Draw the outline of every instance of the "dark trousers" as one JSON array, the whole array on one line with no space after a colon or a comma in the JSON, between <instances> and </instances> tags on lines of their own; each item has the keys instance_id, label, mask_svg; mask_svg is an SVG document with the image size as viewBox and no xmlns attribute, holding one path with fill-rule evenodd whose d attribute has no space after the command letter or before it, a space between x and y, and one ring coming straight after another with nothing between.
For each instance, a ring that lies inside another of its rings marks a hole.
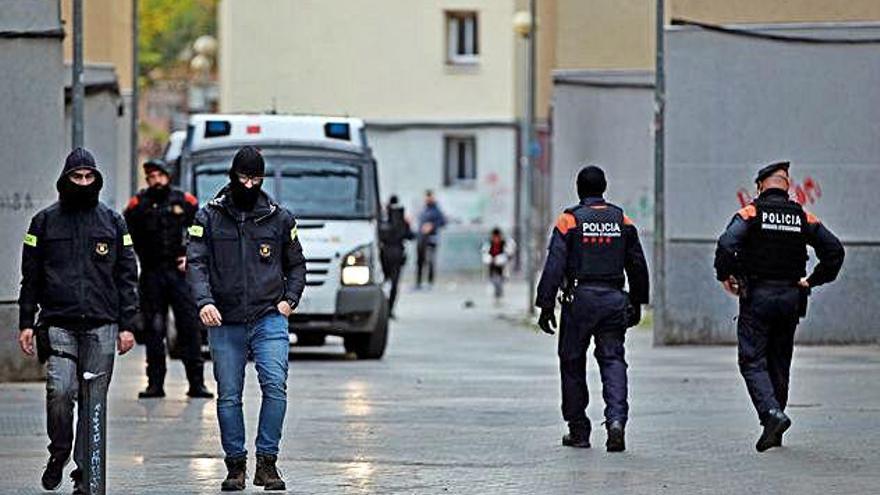
<instances>
[{"instance_id":1,"label":"dark trousers","mask_svg":"<svg viewBox=\"0 0 880 495\"><path fill-rule=\"evenodd\" d=\"M587 351L592 338L595 343L594 355L599 366L602 385L602 393L605 404L604 415L607 421L618 420L625 423L628 419L627 384L627 366L624 353L626 296L622 291L610 288L581 286L576 289L573 303L563 306L558 347L562 385L562 413L565 420L570 423L590 424L586 414L589 398L586 375Z\"/></svg>"},{"instance_id":2,"label":"dark trousers","mask_svg":"<svg viewBox=\"0 0 880 495\"><path fill-rule=\"evenodd\" d=\"M166 373L166 352L167 318L169 305L173 311L177 333L177 342L183 353L182 358L190 385L203 385L203 366L204 360L201 353L202 337L201 323L198 318L196 307L184 274L174 267L148 268L142 270L140 277L140 297L143 320L144 341L147 348L147 375L150 386L163 387Z\"/></svg>"},{"instance_id":3,"label":"dark trousers","mask_svg":"<svg viewBox=\"0 0 880 495\"><path fill-rule=\"evenodd\" d=\"M427 270L427 280L429 284L434 284L435 266L436 244L426 240L419 240L417 247L417 272L416 285L421 287L423 271Z\"/></svg>"},{"instance_id":4,"label":"dark trousers","mask_svg":"<svg viewBox=\"0 0 880 495\"><path fill-rule=\"evenodd\" d=\"M106 397L114 362L118 329L114 323L86 330L76 331L50 326L48 330L50 344L52 349L76 357L76 361L67 357L50 355L47 362L46 400L47 414L47 430L50 440L48 448L51 456L66 460L70 455L74 441L74 406L77 405L76 446L74 459L79 469L83 470L87 467L86 422L88 415L84 411L82 396L83 388L86 384L81 375L85 370L95 374L107 373L106 379L99 379L95 381L97 385L91 390L92 400L106 403Z\"/></svg>"},{"instance_id":5,"label":"dark trousers","mask_svg":"<svg viewBox=\"0 0 880 495\"><path fill-rule=\"evenodd\" d=\"M384 270L385 280L390 284L389 303L389 314L393 314L395 304L398 296L399 284L402 268L402 259L397 259L395 260L389 260Z\"/></svg>"},{"instance_id":6,"label":"dark trousers","mask_svg":"<svg viewBox=\"0 0 880 495\"><path fill-rule=\"evenodd\" d=\"M769 410L774 409L784 410L788 402L790 374L795 332L798 321L799 305L799 289L795 287L774 286L752 283L746 298L740 298L740 308L737 328L739 369L745 381L751 399L760 419L763 420Z\"/></svg>"}]
</instances>

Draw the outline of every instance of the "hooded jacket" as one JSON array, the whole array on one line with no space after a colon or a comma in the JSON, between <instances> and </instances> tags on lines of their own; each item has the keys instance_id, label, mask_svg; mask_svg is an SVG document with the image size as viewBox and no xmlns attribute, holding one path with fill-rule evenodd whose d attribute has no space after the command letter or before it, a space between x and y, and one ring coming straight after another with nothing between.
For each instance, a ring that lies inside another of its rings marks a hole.
<instances>
[{"instance_id":1,"label":"hooded jacket","mask_svg":"<svg viewBox=\"0 0 880 495\"><path fill-rule=\"evenodd\" d=\"M288 300L293 308L297 307L305 286L306 266L294 218L291 212L275 203L262 191L252 211L243 212L234 206L227 185L218 193L217 197L197 212L193 225L189 228L189 242L187 252L187 278L199 309L209 304L217 306L225 324L250 323L277 310L275 305L284 300Z\"/></svg>"},{"instance_id":2,"label":"hooded jacket","mask_svg":"<svg viewBox=\"0 0 880 495\"><path fill-rule=\"evenodd\" d=\"M22 276L19 300L19 329L33 328L38 312L40 323L58 326L69 329L89 328L117 322L120 331L131 330L133 319L138 310L137 279L137 266L131 240L124 219L117 213L99 201L95 206L83 208L64 208L59 201L40 211L32 219L24 240L22 256ZM98 175L96 182L103 181L99 171L94 165L76 166L68 162L58 180L59 187L72 170L84 168L92 170Z\"/></svg>"}]
</instances>

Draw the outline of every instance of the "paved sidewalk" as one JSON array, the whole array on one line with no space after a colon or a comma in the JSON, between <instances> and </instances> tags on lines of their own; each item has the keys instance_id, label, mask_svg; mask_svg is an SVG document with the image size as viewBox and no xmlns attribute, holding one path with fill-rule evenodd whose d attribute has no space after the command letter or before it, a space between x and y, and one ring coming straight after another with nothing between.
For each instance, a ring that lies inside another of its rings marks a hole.
<instances>
[{"instance_id":1,"label":"paved sidewalk","mask_svg":"<svg viewBox=\"0 0 880 495\"><path fill-rule=\"evenodd\" d=\"M554 339L520 323L526 298L523 285L514 286L505 307L495 308L483 283L443 283L431 292L411 292L405 287L386 358L378 362L355 361L343 355L340 343L295 354L289 381L289 408L280 464L292 493L319 494L556 494L588 493L617 494L880 493L880 347L799 347L795 354L790 414L794 421L784 448L758 455L753 448L759 429L736 366L734 347L692 347L652 348L649 330L631 329L627 343L631 382L631 417L625 454L605 453L598 374L591 357L589 373L593 400L588 411L594 422L593 450L574 450L558 445L564 429L558 408L560 397ZM145 383L142 348L118 360L110 397L109 493L216 493L224 473L213 401L186 400L183 367L170 362L166 400L136 400ZM45 452L43 384L0 384L0 493L37 493ZM259 399L255 373L249 366L245 403L249 446L252 450Z\"/></svg>"}]
</instances>

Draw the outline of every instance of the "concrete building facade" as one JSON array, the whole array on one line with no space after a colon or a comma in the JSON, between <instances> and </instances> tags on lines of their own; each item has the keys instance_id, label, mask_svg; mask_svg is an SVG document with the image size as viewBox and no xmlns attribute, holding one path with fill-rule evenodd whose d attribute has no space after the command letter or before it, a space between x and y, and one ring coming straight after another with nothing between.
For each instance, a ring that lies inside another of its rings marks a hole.
<instances>
[{"instance_id":1,"label":"concrete building facade","mask_svg":"<svg viewBox=\"0 0 880 495\"><path fill-rule=\"evenodd\" d=\"M512 0L462 0L361 2L357 0L237 2L226 0L219 7L221 112L258 112L272 110L283 113L345 114L364 118L379 163L382 198L396 193L412 215L419 211L425 189L434 190L450 220L440 254L441 269L479 269L479 243L496 224L509 232L514 225L517 157L517 120L521 106L523 45L513 32L513 18L520 2Z\"/></svg>"}]
</instances>

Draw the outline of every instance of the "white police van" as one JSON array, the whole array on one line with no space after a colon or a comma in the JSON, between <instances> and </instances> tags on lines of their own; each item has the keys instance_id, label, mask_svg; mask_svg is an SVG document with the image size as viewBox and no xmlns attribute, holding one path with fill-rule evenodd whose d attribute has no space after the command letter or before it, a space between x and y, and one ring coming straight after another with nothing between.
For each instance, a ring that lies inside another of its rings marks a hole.
<instances>
[{"instance_id":1,"label":"white police van","mask_svg":"<svg viewBox=\"0 0 880 495\"><path fill-rule=\"evenodd\" d=\"M302 300L290 319L290 330L299 345L323 345L327 335L343 336L345 349L363 359L381 359L386 346L388 327L388 308L379 261L378 229L381 213L376 162L368 145L363 121L359 119L315 116L197 114L190 117L177 173L181 187L193 192L204 206L228 181L228 172L234 152L244 145L254 145L262 151L266 164L266 179L262 188L279 203L294 213L307 264L306 288Z\"/></svg>"}]
</instances>

